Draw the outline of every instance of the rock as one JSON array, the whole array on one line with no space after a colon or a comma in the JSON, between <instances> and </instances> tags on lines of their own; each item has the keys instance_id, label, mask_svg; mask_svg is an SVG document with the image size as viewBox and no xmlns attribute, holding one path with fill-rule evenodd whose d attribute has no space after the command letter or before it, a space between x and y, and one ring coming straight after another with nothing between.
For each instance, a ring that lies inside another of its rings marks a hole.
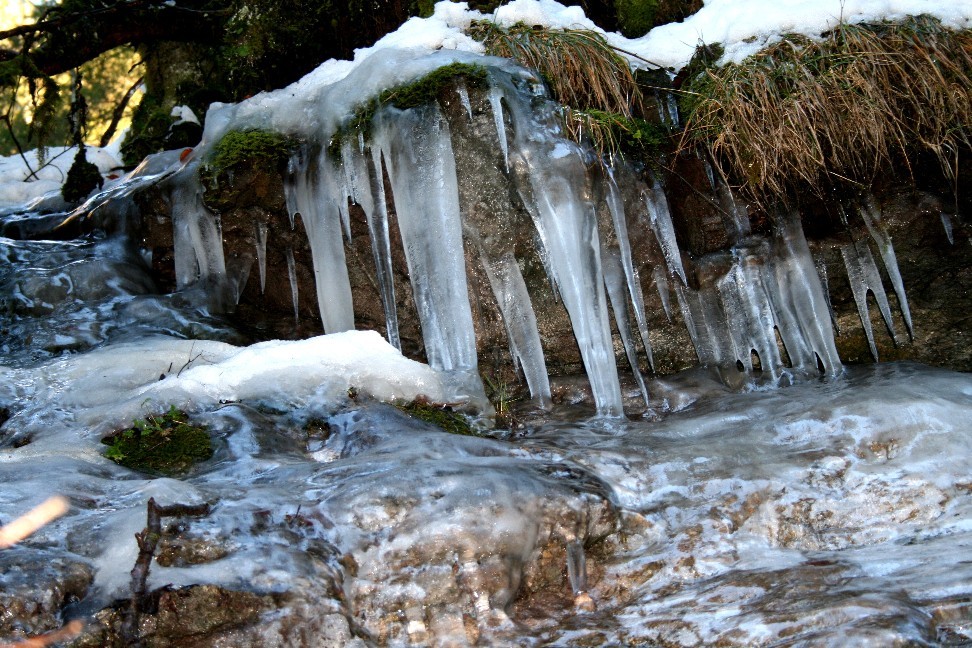
<instances>
[{"instance_id":1,"label":"rock","mask_svg":"<svg viewBox=\"0 0 972 648\"><path fill-rule=\"evenodd\" d=\"M94 572L91 566L79 560L73 560L60 552L17 546L0 552L0 640L16 640L56 630L65 623L62 612L66 606L83 598L93 580Z\"/></svg>"}]
</instances>

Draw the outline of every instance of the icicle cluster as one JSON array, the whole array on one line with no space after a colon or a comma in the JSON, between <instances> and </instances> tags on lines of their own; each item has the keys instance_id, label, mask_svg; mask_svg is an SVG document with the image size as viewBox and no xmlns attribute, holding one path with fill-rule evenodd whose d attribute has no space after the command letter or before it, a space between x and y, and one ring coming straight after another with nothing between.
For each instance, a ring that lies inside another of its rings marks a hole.
<instances>
[{"instance_id":1,"label":"icicle cluster","mask_svg":"<svg viewBox=\"0 0 972 648\"><path fill-rule=\"evenodd\" d=\"M647 405L651 400L638 357L655 369L640 269L648 268L667 318L671 319L670 294L672 290L701 363L721 369L730 382L758 377L773 384L797 374L836 374L842 367L834 344L834 321L824 268L813 261L796 214L780 219L772 237L753 236L746 210L706 164L714 194L734 246L725 258L701 259L685 268L664 189L656 178L637 192L623 192L610 165L593 164L588 152L562 136L556 105L538 98L525 77L492 68L486 98L495 126L495 142L512 189L533 223L541 259L554 292L568 314L600 415L621 416L622 398L612 331L613 320L635 381ZM552 395L536 313L516 255L463 218L450 123L435 102L405 111L387 105L376 111L367 136L345 137L335 145L309 144L291 160L285 190L292 228L299 217L310 240L321 317L327 334L354 329L354 303L343 246L350 237L350 202L359 205L365 214L389 342L401 348L388 223L392 198L384 189L389 184L429 365L456 376L461 390L481 396L473 318L468 295L465 245L478 257L505 324L514 365L521 370L533 397L545 405ZM181 214L175 226L179 285L225 275L217 222L202 206L197 192L184 186L172 193ZM868 243L858 240L841 250L872 350L877 355L866 307L867 292L874 294L890 329L890 309ZM891 243L876 209L868 204L860 213L883 260L911 334L910 315ZM658 257L641 266L634 258L629 227L641 227L636 236L650 235ZM256 237L261 286L265 286L267 227L257 223ZM330 142L336 119L323 116L315 121L325 132L305 134L309 142ZM470 93L462 82L455 89L465 117L474 120ZM298 314L293 252L287 251L296 318Z\"/></svg>"}]
</instances>

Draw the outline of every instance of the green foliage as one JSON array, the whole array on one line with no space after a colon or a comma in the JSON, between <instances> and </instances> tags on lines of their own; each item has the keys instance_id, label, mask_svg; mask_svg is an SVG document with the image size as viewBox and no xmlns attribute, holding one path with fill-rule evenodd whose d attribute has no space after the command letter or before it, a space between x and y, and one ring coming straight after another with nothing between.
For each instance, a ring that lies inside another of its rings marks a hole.
<instances>
[{"instance_id":1,"label":"green foliage","mask_svg":"<svg viewBox=\"0 0 972 648\"><path fill-rule=\"evenodd\" d=\"M289 158L296 146L296 142L292 139L277 133L254 129L230 131L217 143L206 166L205 173L209 178L214 179L224 172L242 164L255 165L277 168Z\"/></svg>"},{"instance_id":2,"label":"green foliage","mask_svg":"<svg viewBox=\"0 0 972 648\"><path fill-rule=\"evenodd\" d=\"M104 456L116 463L139 471L167 475L176 475L184 473L197 461L209 459L213 453L211 441L206 427L189 423L187 414L172 406L165 414L150 416L143 420L135 420L132 427L108 436L101 442L109 446Z\"/></svg>"},{"instance_id":3,"label":"green foliage","mask_svg":"<svg viewBox=\"0 0 972 648\"><path fill-rule=\"evenodd\" d=\"M655 22L658 6L658 0L616 0L615 5L618 21L622 34L630 38L634 38L642 36L655 26Z\"/></svg>"},{"instance_id":4,"label":"green foliage","mask_svg":"<svg viewBox=\"0 0 972 648\"><path fill-rule=\"evenodd\" d=\"M453 410L449 405L432 403L422 399L416 399L415 401L394 403L397 408L408 415L436 426L449 433L467 436L481 436L470 424L466 416Z\"/></svg>"},{"instance_id":5,"label":"green foliage","mask_svg":"<svg viewBox=\"0 0 972 648\"><path fill-rule=\"evenodd\" d=\"M97 166L86 159L85 147L81 145L72 165L69 170L65 182L62 187L62 196L69 203L79 202L88 196L94 188L102 186L103 179Z\"/></svg>"},{"instance_id":6,"label":"green foliage","mask_svg":"<svg viewBox=\"0 0 972 648\"><path fill-rule=\"evenodd\" d=\"M656 156L661 148L669 140L669 129L660 124L636 117L593 109L583 111L575 110L567 110L568 130L577 141L586 137L600 154L610 153L617 155L632 155L642 158L650 158Z\"/></svg>"}]
</instances>

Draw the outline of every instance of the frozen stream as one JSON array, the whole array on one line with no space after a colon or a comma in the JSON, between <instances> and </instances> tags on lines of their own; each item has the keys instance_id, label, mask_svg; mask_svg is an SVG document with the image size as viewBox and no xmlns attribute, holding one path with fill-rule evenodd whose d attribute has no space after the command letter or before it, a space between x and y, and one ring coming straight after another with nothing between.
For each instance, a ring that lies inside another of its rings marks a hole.
<instances>
[{"instance_id":1,"label":"frozen stream","mask_svg":"<svg viewBox=\"0 0 972 648\"><path fill-rule=\"evenodd\" d=\"M402 398L450 399L449 377L403 357L375 333L353 331L309 340L250 345L244 336L192 307L191 295L156 296L144 267L118 239L24 242L0 239L2 355L0 359L0 404L9 418L0 429L0 521L6 522L56 492L69 497L71 512L24 543L0 553L0 605L36 600L35 610L0 617L0 638L51 629L70 616L89 620L87 645L98 645L107 604L130 596L130 576L150 496L162 504L210 504L208 516L168 519L148 587L206 585L258 594L263 604L244 621L207 630L226 645L523 645L527 644L764 645L966 645L972 641L972 435L972 382L968 375L897 363L847 368L834 377L783 388L734 394L702 370L649 382L652 410L641 420L591 419L592 409L563 405L542 416L524 405L518 430L478 437L447 434L378 401ZM213 434L217 453L181 479L155 478L119 467L103 457L102 436L174 404ZM145 612L142 634L162 633ZM72 598L55 584L80 581Z\"/></svg>"}]
</instances>

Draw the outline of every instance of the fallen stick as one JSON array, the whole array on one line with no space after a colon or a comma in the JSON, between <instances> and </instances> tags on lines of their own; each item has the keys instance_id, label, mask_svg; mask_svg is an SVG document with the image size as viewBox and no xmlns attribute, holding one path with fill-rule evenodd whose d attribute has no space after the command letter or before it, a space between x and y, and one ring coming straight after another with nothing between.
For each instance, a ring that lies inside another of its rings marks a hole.
<instances>
[{"instance_id":1,"label":"fallen stick","mask_svg":"<svg viewBox=\"0 0 972 648\"><path fill-rule=\"evenodd\" d=\"M30 511L0 529L0 549L8 548L21 541L45 525L66 513L69 508L68 500L62 496L55 496L48 499Z\"/></svg>"}]
</instances>

